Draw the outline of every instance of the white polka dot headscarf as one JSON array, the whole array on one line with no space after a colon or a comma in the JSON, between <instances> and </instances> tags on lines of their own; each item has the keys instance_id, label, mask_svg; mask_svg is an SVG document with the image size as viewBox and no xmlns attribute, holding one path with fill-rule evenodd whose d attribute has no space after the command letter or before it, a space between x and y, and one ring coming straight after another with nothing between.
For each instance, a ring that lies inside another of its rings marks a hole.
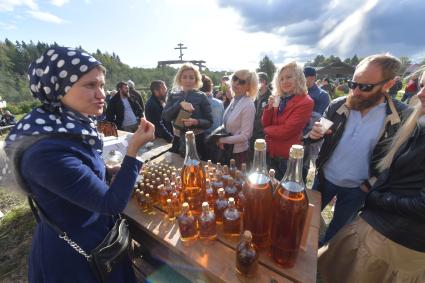
<instances>
[{"instance_id":1,"label":"white polka dot headscarf","mask_svg":"<svg viewBox=\"0 0 425 283\"><path fill-rule=\"evenodd\" d=\"M60 100L79 79L85 74L90 71L96 66L101 65L99 61L84 51L73 48L59 47L49 49L31 64L28 71L29 83L30 89L34 97L38 98L42 102L42 106L35 108L18 122L16 126L11 130L6 140L6 148L15 141L21 139L26 136L32 136L44 134L67 134L78 137L85 143L93 147L98 151L101 152L103 144L98 134L95 123L95 117L87 117L83 115L65 107Z\"/></svg>"},{"instance_id":2,"label":"white polka dot headscarf","mask_svg":"<svg viewBox=\"0 0 425 283\"><path fill-rule=\"evenodd\" d=\"M86 52L72 48L60 47L56 47L48 50L40 57L33 62L29 67L28 74L30 86L30 89L34 97L38 98L42 103L56 106L60 106L60 98L65 95L76 81L83 75L88 72L94 67L101 64L100 62Z\"/></svg>"}]
</instances>

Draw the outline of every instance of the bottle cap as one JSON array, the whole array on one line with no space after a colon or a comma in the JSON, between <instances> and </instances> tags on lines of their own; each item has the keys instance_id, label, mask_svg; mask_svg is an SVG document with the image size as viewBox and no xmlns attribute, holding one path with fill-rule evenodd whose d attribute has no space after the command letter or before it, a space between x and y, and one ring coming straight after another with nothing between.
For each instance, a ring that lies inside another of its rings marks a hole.
<instances>
[{"instance_id":1,"label":"bottle cap","mask_svg":"<svg viewBox=\"0 0 425 283\"><path fill-rule=\"evenodd\" d=\"M235 165L235 161L236 163L235 159L230 159L230 165Z\"/></svg>"},{"instance_id":2,"label":"bottle cap","mask_svg":"<svg viewBox=\"0 0 425 283\"><path fill-rule=\"evenodd\" d=\"M149 198L150 196L150 194L148 192L145 196L147 197L145 198Z\"/></svg>"},{"instance_id":3,"label":"bottle cap","mask_svg":"<svg viewBox=\"0 0 425 283\"><path fill-rule=\"evenodd\" d=\"M203 202L202 205L203 210L204 209L208 209L209 207L209 206L208 202Z\"/></svg>"},{"instance_id":4,"label":"bottle cap","mask_svg":"<svg viewBox=\"0 0 425 283\"><path fill-rule=\"evenodd\" d=\"M186 139L193 139L194 137L194 132L192 131L187 131L185 134Z\"/></svg>"},{"instance_id":5,"label":"bottle cap","mask_svg":"<svg viewBox=\"0 0 425 283\"><path fill-rule=\"evenodd\" d=\"M254 149L258 151L262 151L266 150L266 143L264 139L256 139L254 147Z\"/></svg>"},{"instance_id":6,"label":"bottle cap","mask_svg":"<svg viewBox=\"0 0 425 283\"><path fill-rule=\"evenodd\" d=\"M218 190L218 194L224 194L224 189L223 188L219 188Z\"/></svg>"},{"instance_id":7,"label":"bottle cap","mask_svg":"<svg viewBox=\"0 0 425 283\"><path fill-rule=\"evenodd\" d=\"M252 234L249 230L245 230L243 234L243 238L248 241L252 241Z\"/></svg>"},{"instance_id":8,"label":"bottle cap","mask_svg":"<svg viewBox=\"0 0 425 283\"><path fill-rule=\"evenodd\" d=\"M233 203L234 205L235 201L233 197L230 197L228 200L229 204L232 204Z\"/></svg>"},{"instance_id":9,"label":"bottle cap","mask_svg":"<svg viewBox=\"0 0 425 283\"><path fill-rule=\"evenodd\" d=\"M275 175L275 170L274 169L270 169L269 171L269 175L270 177L274 177Z\"/></svg>"},{"instance_id":10,"label":"bottle cap","mask_svg":"<svg viewBox=\"0 0 425 283\"><path fill-rule=\"evenodd\" d=\"M172 200L171 202L171 199L167 199L166 201L168 205L171 204Z\"/></svg>"},{"instance_id":11,"label":"bottle cap","mask_svg":"<svg viewBox=\"0 0 425 283\"><path fill-rule=\"evenodd\" d=\"M290 157L293 158L303 158L304 154L304 149L302 145L292 145L290 149Z\"/></svg>"},{"instance_id":12,"label":"bottle cap","mask_svg":"<svg viewBox=\"0 0 425 283\"><path fill-rule=\"evenodd\" d=\"M186 202L185 201L182 205L182 209L188 209L189 208L189 204Z\"/></svg>"}]
</instances>

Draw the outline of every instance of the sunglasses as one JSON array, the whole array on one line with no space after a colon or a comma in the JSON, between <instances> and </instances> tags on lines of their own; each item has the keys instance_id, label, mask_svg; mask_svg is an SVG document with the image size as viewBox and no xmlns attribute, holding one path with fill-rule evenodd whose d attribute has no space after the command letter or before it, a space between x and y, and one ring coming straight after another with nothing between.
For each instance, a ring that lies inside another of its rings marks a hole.
<instances>
[{"instance_id":1,"label":"sunglasses","mask_svg":"<svg viewBox=\"0 0 425 283\"><path fill-rule=\"evenodd\" d=\"M385 83L389 81L391 79L386 79L382 81L374 84L370 84L358 83L351 80L348 80L347 84L349 88L353 90L358 86L360 91L368 92L372 90L375 86L384 84Z\"/></svg>"},{"instance_id":2,"label":"sunglasses","mask_svg":"<svg viewBox=\"0 0 425 283\"><path fill-rule=\"evenodd\" d=\"M247 81L239 78L237 76L233 75L232 80L234 82L238 82L240 85L244 85Z\"/></svg>"}]
</instances>

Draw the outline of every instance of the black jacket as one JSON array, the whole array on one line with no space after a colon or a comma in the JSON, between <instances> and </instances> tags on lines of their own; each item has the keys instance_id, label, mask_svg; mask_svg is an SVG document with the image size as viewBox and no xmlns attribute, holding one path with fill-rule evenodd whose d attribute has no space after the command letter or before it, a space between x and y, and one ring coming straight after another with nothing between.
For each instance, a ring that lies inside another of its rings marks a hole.
<instances>
[{"instance_id":1,"label":"black jacket","mask_svg":"<svg viewBox=\"0 0 425 283\"><path fill-rule=\"evenodd\" d=\"M120 130L122 129L122 125L124 118L124 106L119 93L118 93L112 97L109 102L106 111L106 120L115 123ZM130 96L128 99L130 105L137 119L143 117L143 110L138 102L137 102Z\"/></svg>"},{"instance_id":2,"label":"black jacket","mask_svg":"<svg viewBox=\"0 0 425 283\"><path fill-rule=\"evenodd\" d=\"M129 93L130 95L133 99L135 101L139 104L142 110L142 114L144 112L145 108L142 98L141 93L136 90L133 88L129 88Z\"/></svg>"},{"instance_id":3,"label":"black jacket","mask_svg":"<svg viewBox=\"0 0 425 283\"><path fill-rule=\"evenodd\" d=\"M176 119L181 108L180 103L184 100L192 104L195 110L192 113L191 118L197 119L199 123L196 127L191 127L194 128L207 129L211 127L213 121L211 107L207 97L203 92L197 91L190 91L186 94L183 92L170 92L168 96L166 105L163 112L162 117L167 121L171 122Z\"/></svg>"},{"instance_id":4,"label":"black jacket","mask_svg":"<svg viewBox=\"0 0 425 283\"><path fill-rule=\"evenodd\" d=\"M155 137L163 138L169 142L171 142L173 138L172 127L171 123L162 119L163 107L156 97L152 95L148 100L145 107L145 114L147 120L154 124L155 128Z\"/></svg>"},{"instance_id":5,"label":"black jacket","mask_svg":"<svg viewBox=\"0 0 425 283\"><path fill-rule=\"evenodd\" d=\"M386 117L383 126L380 131L381 135L372 153L369 171L369 178L363 182L369 189L376 182L378 174L376 167L378 161L382 158L385 153L386 146L391 138L397 131L401 123L402 119L409 111L407 105L394 99L388 98L386 95ZM316 161L316 173L322 184L324 179L323 167L330 158L332 154L339 142L345 129L346 122L349 115L350 110L346 104L346 96L333 100L325 112L324 117L330 120L334 123L330 129L332 130L332 135L325 135L323 144ZM305 141L310 143L318 141L307 138ZM318 190L321 190L320 185Z\"/></svg>"},{"instance_id":6,"label":"black jacket","mask_svg":"<svg viewBox=\"0 0 425 283\"><path fill-rule=\"evenodd\" d=\"M367 196L365 204L361 216L366 221L375 229L382 234L393 241L411 249L421 252L425 252L425 126L417 128L407 142L398 151L390 168L383 173L378 180L375 186Z\"/></svg>"},{"instance_id":7,"label":"black jacket","mask_svg":"<svg viewBox=\"0 0 425 283\"><path fill-rule=\"evenodd\" d=\"M271 94L270 88L269 90L268 86L266 92L262 95L258 94L255 103L256 110L254 124L253 133L251 139L251 140L255 141L255 139L260 139L260 138L264 139L264 131L262 123L262 117L264 109L267 105L269 97Z\"/></svg>"}]
</instances>

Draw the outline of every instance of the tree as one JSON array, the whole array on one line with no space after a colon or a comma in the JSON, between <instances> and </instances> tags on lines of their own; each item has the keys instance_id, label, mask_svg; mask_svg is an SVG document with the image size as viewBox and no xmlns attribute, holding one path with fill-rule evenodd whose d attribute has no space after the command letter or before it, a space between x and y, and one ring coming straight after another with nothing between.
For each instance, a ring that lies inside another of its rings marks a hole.
<instances>
[{"instance_id":1,"label":"tree","mask_svg":"<svg viewBox=\"0 0 425 283\"><path fill-rule=\"evenodd\" d=\"M267 74L270 80L272 79L274 74L276 70L276 66L274 64L269 58L267 55L259 62L259 67L257 70L257 72L263 72Z\"/></svg>"},{"instance_id":2,"label":"tree","mask_svg":"<svg viewBox=\"0 0 425 283\"><path fill-rule=\"evenodd\" d=\"M401 60L400 74L404 75L404 74L408 68L411 64L411 60L407 57L406 56L403 56L399 57L400 62Z\"/></svg>"}]
</instances>

